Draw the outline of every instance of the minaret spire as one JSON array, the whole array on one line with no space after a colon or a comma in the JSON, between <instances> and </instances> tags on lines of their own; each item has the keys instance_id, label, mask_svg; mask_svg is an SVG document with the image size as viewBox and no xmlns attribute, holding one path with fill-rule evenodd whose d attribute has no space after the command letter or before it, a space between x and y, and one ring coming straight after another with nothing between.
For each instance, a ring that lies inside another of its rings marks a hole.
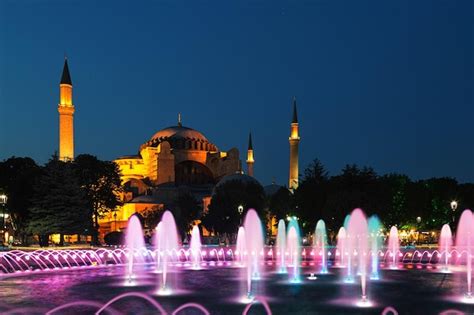
<instances>
[{"instance_id":1,"label":"minaret spire","mask_svg":"<svg viewBox=\"0 0 474 315\"><path fill-rule=\"evenodd\" d=\"M298 123L297 114L297 109L296 98L294 95L293 100L293 116L292 123Z\"/></svg>"},{"instance_id":2,"label":"minaret spire","mask_svg":"<svg viewBox=\"0 0 474 315\"><path fill-rule=\"evenodd\" d=\"M298 149L300 140L299 133L299 126L297 116L296 97L293 97L293 116L291 124L291 128L289 140L290 148L289 174L289 179L288 188L292 191L298 187L298 179L299 175L298 160L299 151Z\"/></svg>"},{"instance_id":3,"label":"minaret spire","mask_svg":"<svg viewBox=\"0 0 474 315\"><path fill-rule=\"evenodd\" d=\"M65 56L65 58L62 75L61 78L60 84L67 84L72 86L72 82L70 74L68 65L67 56Z\"/></svg>"},{"instance_id":4,"label":"minaret spire","mask_svg":"<svg viewBox=\"0 0 474 315\"><path fill-rule=\"evenodd\" d=\"M247 171L248 175L253 177L254 176L253 167L255 161L254 160L253 150L252 137L251 133L249 133L248 143L247 158L246 163L247 161Z\"/></svg>"},{"instance_id":5,"label":"minaret spire","mask_svg":"<svg viewBox=\"0 0 474 315\"><path fill-rule=\"evenodd\" d=\"M181 127L182 127L181 113L178 113L178 126Z\"/></svg>"},{"instance_id":6,"label":"minaret spire","mask_svg":"<svg viewBox=\"0 0 474 315\"><path fill-rule=\"evenodd\" d=\"M59 159L65 161L74 160L74 116L75 108L72 99L72 88L73 90L72 82L69 70L67 57L65 56L64 64L60 84L60 101L58 106L59 118Z\"/></svg>"}]
</instances>

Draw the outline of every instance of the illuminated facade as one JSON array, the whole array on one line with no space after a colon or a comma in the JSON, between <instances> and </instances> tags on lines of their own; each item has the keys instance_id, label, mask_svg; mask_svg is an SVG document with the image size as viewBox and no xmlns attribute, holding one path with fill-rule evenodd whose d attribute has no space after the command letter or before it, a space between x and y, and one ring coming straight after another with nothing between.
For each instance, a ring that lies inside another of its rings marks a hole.
<instances>
[{"instance_id":1,"label":"illuminated facade","mask_svg":"<svg viewBox=\"0 0 474 315\"><path fill-rule=\"evenodd\" d=\"M72 88L73 90L72 82L69 71L67 59L65 59L60 85L60 102L58 106L59 118L59 160L66 161L74 159L74 116L75 108L72 101Z\"/></svg>"},{"instance_id":2,"label":"illuminated facade","mask_svg":"<svg viewBox=\"0 0 474 315\"><path fill-rule=\"evenodd\" d=\"M114 161L119 166L125 191L122 196L124 206L102 219L100 223L102 235L110 231L124 228L130 215L152 209L162 209L172 204L180 191L186 191L194 195L196 199L202 201L203 209L207 209L213 188L218 181L226 175L234 174L241 171L241 163L238 150L234 147L228 151L221 151L199 131L183 126L179 117L177 125L165 128L157 132L147 141L140 146L138 154L120 157Z\"/></svg>"}]
</instances>

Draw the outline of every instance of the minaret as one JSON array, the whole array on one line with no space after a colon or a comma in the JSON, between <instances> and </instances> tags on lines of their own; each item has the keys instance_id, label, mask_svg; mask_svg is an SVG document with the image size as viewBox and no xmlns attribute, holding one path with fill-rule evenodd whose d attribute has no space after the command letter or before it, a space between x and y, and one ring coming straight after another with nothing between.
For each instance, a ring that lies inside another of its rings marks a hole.
<instances>
[{"instance_id":1,"label":"minaret","mask_svg":"<svg viewBox=\"0 0 474 315\"><path fill-rule=\"evenodd\" d=\"M249 133L248 145L247 156L247 161L246 159L247 167L247 172L249 176L253 177L254 175L253 169L254 161L253 151L252 138L251 133Z\"/></svg>"},{"instance_id":2,"label":"minaret","mask_svg":"<svg viewBox=\"0 0 474 315\"><path fill-rule=\"evenodd\" d=\"M74 130L73 121L75 108L72 102L72 83L68 67L67 57L65 59L60 85L60 102L58 106L59 118L59 159L63 161L69 161L74 159Z\"/></svg>"},{"instance_id":3,"label":"minaret","mask_svg":"<svg viewBox=\"0 0 474 315\"><path fill-rule=\"evenodd\" d=\"M294 96L293 101L293 117L291 125L291 131L289 139L290 149L289 174L289 181L288 188L292 191L298 187L298 178L299 174L298 167L298 148L300 140L299 133L299 128L298 124L296 103L296 99Z\"/></svg>"}]
</instances>

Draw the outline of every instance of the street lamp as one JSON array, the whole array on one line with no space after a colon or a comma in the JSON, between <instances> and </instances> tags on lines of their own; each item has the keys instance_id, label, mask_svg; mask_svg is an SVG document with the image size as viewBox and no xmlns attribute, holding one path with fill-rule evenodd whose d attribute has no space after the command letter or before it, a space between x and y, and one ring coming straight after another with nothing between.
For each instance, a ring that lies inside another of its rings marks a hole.
<instances>
[{"instance_id":1,"label":"street lamp","mask_svg":"<svg viewBox=\"0 0 474 315\"><path fill-rule=\"evenodd\" d=\"M117 231L117 213L115 210L113 216L114 217L114 221L115 231Z\"/></svg>"},{"instance_id":2,"label":"street lamp","mask_svg":"<svg viewBox=\"0 0 474 315\"><path fill-rule=\"evenodd\" d=\"M450 205L453 212L452 215L452 219L453 225L454 227L455 219L455 212L457 208L458 204L457 201L453 200L454 201L451 201Z\"/></svg>"},{"instance_id":3,"label":"street lamp","mask_svg":"<svg viewBox=\"0 0 474 315\"><path fill-rule=\"evenodd\" d=\"M0 203L2 206L2 232L1 230L2 236L2 245L5 239L6 221L6 210L5 212L7 201L8 199L6 194L1 194L0 197Z\"/></svg>"},{"instance_id":4,"label":"street lamp","mask_svg":"<svg viewBox=\"0 0 474 315\"><path fill-rule=\"evenodd\" d=\"M422 219L419 215L416 219L417 225L417 238L416 242L419 243L420 233L420 224L422 220Z\"/></svg>"},{"instance_id":5,"label":"street lamp","mask_svg":"<svg viewBox=\"0 0 474 315\"><path fill-rule=\"evenodd\" d=\"M239 205L237 209L240 216L240 225L242 225L242 216L244 209L243 205Z\"/></svg>"}]
</instances>

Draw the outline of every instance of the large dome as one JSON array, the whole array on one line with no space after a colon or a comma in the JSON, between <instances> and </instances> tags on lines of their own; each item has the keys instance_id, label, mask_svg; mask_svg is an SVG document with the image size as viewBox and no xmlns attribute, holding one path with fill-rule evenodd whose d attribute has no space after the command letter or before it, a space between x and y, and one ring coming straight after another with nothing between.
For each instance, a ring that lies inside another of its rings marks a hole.
<instances>
[{"instance_id":1,"label":"large dome","mask_svg":"<svg viewBox=\"0 0 474 315\"><path fill-rule=\"evenodd\" d=\"M217 151L218 150L216 146L208 141L208 139L200 132L191 128L186 127L179 125L165 128L157 132L152 136L150 140L143 144L142 147L157 146L162 142L166 141L170 143L172 149L185 150Z\"/></svg>"},{"instance_id":2,"label":"large dome","mask_svg":"<svg viewBox=\"0 0 474 315\"><path fill-rule=\"evenodd\" d=\"M150 140L159 139L163 140L167 138L178 138L198 140L204 141L208 141L206 137L200 132L191 128L180 126L172 126L163 129L155 133Z\"/></svg>"}]
</instances>

